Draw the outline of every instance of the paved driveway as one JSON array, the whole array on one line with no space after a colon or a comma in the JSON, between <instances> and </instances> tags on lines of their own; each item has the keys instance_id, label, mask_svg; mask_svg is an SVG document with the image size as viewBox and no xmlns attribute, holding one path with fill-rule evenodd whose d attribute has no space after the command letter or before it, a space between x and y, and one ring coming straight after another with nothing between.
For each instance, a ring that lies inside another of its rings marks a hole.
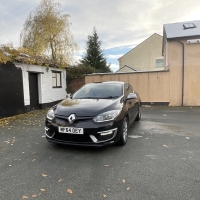
<instances>
[{"instance_id":1,"label":"paved driveway","mask_svg":"<svg viewBox=\"0 0 200 200\"><path fill-rule=\"evenodd\" d=\"M103 148L90 148L62 146L55 145L47 142L44 136L44 120L46 111L37 111L4 120L0 120L0 200L40 199L41 200L77 200L81 199L86 200L97 200L101 199L120 200L149 200L153 199L162 200L200 200L200 108L190 107L183 108L179 107L143 107L143 112L142 121L136 123L130 127L128 142L125 147L114 146Z\"/></svg>"}]
</instances>

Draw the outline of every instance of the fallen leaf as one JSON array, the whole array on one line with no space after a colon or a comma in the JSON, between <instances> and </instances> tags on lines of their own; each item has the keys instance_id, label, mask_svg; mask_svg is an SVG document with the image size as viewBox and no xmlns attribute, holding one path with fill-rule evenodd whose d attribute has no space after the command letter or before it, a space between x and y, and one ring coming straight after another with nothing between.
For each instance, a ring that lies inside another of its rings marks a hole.
<instances>
[{"instance_id":1,"label":"fallen leaf","mask_svg":"<svg viewBox=\"0 0 200 200\"><path fill-rule=\"evenodd\" d=\"M63 179L59 179L58 182L61 182L62 180Z\"/></svg>"},{"instance_id":2,"label":"fallen leaf","mask_svg":"<svg viewBox=\"0 0 200 200\"><path fill-rule=\"evenodd\" d=\"M103 194L103 197L106 198L107 198L107 195Z\"/></svg>"},{"instance_id":3,"label":"fallen leaf","mask_svg":"<svg viewBox=\"0 0 200 200\"><path fill-rule=\"evenodd\" d=\"M67 192L71 194L73 193L71 189L67 189Z\"/></svg>"},{"instance_id":4,"label":"fallen leaf","mask_svg":"<svg viewBox=\"0 0 200 200\"><path fill-rule=\"evenodd\" d=\"M23 199L28 199L28 196L22 196Z\"/></svg>"},{"instance_id":5,"label":"fallen leaf","mask_svg":"<svg viewBox=\"0 0 200 200\"><path fill-rule=\"evenodd\" d=\"M125 180L123 178L122 182L125 183Z\"/></svg>"},{"instance_id":6,"label":"fallen leaf","mask_svg":"<svg viewBox=\"0 0 200 200\"><path fill-rule=\"evenodd\" d=\"M47 175L42 173L43 178L44 177L47 177Z\"/></svg>"},{"instance_id":7,"label":"fallen leaf","mask_svg":"<svg viewBox=\"0 0 200 200\"><path fill-rule=\"evenodd\" d=\"M32 195L32 199L33 198L37 197L37 195Z\"/></svg>"},{"instance_id":8,"label":"fallen leaf","mask_svg":"<svg viewBox=\"0 0 200 200\"><path fill-rule=\"evenodd\" d=\"M128 186L127 191L130 190L130 186L129 188Z\"/></svg>"}]
</instances>

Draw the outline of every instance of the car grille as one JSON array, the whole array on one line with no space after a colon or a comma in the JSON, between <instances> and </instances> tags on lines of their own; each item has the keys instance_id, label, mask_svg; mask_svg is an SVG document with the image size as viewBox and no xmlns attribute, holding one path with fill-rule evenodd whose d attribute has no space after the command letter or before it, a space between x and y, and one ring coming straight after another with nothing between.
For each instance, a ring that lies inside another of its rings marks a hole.
<instances>
[{"instance_id":1,"label":"car grille","mask_svg":"<svg viewBox=\"0 0 200 200\"><path fill-rule=\"evenodd\" d=\"M53 138L55 139L62 140L68 142L68 141L71 142L76 142L91 143L92 141L89 135L83 134L84 135L69 134L56 132L56 133Z\"/></svg>"},{"instance_id":2,"label":"car grille","mask_svg":"<svg viewBox=\"0 0 200 200\"><path fill-rule=\"evenodd\" d=\"M88 121L92 119L92 117L77 117L73 123L74 125L80 122ZM60 123L58 122L64 123L68 125L69 123L67 118L61 117L57 117L55 118L56 122Z\"/></svg>"}]
</instances>

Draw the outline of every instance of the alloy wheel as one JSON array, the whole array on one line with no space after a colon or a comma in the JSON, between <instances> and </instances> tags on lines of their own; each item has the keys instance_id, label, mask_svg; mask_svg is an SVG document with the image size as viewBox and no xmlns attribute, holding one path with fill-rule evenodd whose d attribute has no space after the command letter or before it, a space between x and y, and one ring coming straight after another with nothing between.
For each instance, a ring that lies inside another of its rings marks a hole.
<instances>
[{"instance_id":1,"label":"alloy wheel","mask_svg":"<svg viewBox=\"0 0 200 200\"><path fill-rule=\"evenodd\" d=\"M128 124L127 123L127 119L125 118L123 122L123 130L122 128L123 132L122 135L123 133L123 138L124 142L126 142L128 135L127 134L127 130Z\"/></svg>"}]
</instances>

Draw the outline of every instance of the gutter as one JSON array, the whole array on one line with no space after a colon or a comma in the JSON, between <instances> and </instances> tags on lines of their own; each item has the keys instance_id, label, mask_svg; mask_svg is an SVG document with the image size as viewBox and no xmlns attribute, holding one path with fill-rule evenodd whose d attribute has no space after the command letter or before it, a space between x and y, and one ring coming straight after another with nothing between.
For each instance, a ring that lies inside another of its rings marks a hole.
<instances>
[{"instance_id":1,"label":"gutter","mask_svg":"<svg viewBox=\"0 0 200 200\"><path fill-rule=\"evenodd\" d=\"M176 41L182 45L182 99L181 106L183 106L184 102L184 70L185 64L184 49L184 43L180 41L177 39Z\"/></svg>"}]
</instances>

